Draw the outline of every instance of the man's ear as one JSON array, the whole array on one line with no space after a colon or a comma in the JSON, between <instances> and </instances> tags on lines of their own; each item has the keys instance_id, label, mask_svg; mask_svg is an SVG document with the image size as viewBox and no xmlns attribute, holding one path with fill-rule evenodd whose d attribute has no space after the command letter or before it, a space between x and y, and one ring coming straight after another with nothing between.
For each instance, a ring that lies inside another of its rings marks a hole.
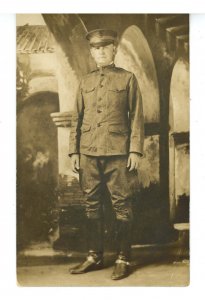
<instances>
[{"instance_id":1,"label":"man's ear","mask_svg":"<svg viewBox=\"0 0 205 300\"><path fill-rule=\"evenodd\" d=\"M93 51L93 47L90 47L90 51L92 58L94 58Z\"/></svg>"},{"instance_id":2,"label":"man's ear","mask_svg":"<svg viewBox=\"0 0 205 300\"><path fill-rule=\"evenodd\" d=\"M114 43L113 47L113 51L114 55L116 55L117 49L117 47Z\"/></svg>"}]
</instances>

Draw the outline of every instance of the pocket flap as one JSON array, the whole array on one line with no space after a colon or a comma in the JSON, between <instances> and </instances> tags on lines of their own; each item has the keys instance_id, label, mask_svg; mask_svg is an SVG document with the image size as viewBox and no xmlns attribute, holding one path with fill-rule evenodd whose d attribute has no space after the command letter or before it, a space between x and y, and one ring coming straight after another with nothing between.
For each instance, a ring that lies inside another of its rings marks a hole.
<instances>
[{"instance_id":1,"label":"pocket flap","mask_svg":"<svg viewBox=\"0 0 205 300\"><path fill-rule=\"evenodd\" d=\"M91 125L82 125L81 130L82 132L86 132L90 131L91 127Z\"/></svg>"},{"instance_id":2,"label":"pocket flap","mask_svg":"<svg viewBox=\"0 0 205 300\"><path fill-rule=\"evenodd\" d=\"M109 90L112 91L118 92L125 91L126 91L126 87L125 83L119 82L115 82L113 83L109 86Z\"/></svg>"},{"instance_id":3,"label":"pocket flap","mask_svg":"<svg viewBox=\"0 0 205 300\"><path fill-rule=\"evenodd\" d=\"M86 93L89 93L95 90L95 87L91 86L93 87L89 86L91 87L86 87L82 90Z\"/></svg>"},{"instance_id":4,"label":"pocket flap","mask_svg":"<svg viewBox=\"0 0 205 300\"><path fill-rule=\"evenodd\" d=\"M127 133L129 132L128 128L121 125L109 125L108 130L110 131L108 132L117 133L124 133L122 134Z\"/></svg>"}]
</instances>

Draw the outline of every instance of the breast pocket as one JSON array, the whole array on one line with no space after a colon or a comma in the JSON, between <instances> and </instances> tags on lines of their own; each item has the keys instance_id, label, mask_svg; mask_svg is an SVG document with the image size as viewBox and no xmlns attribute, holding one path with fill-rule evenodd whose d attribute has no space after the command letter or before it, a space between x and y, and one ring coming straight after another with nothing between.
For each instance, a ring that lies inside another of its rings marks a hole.
<instances>
[{"instance_id":1,"label":"breast pocket","mask_svg":"<svg viewBox=\"0 0 205 300\"><path fill-rule=\"evenodd\" d=\"M127 91L125 84L119 83L113 83L115 84L111 84L108 89L110 92L122 94L120 93L126 93Z\"/></svg>"},{"instance_id":2,"label":"breast pocket","mask_svg":"<svg viewBox=\"0 0 205 300\"><path fill-rule=\"evenodd\" d=\"M96 87L91 85L91 86L84 87L82 93L83 93L83 97L84 101L85 110L89 110L91 108L95 105L95 93Z\"/></svg>"},{"instance_id":3,"label":"breast pocket","mask_svg":"<svg viewBox=\"0 0 205 300\"><path fill-rule=\"evenodd\" d=\"M127 91L126 86L124 83L118 82L113 82L115 83L111 83L108 89L108 96L111 106L114 109L116 109L116 107L125 107L127 100Z\"/></svg>"}]
</instances>

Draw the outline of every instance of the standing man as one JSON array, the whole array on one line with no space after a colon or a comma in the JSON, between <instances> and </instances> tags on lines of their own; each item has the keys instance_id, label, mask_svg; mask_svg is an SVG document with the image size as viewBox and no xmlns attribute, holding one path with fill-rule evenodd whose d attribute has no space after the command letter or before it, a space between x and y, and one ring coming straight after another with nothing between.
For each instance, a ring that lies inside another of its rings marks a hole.
<instances>
[{"instance_id":1,"label":"standing man","mask_svg":"<svg viewBox=\"0 0 205 300\"><path fill-rule=\"evenodd\" d=\"M113 280L121 279L129 275L131 243L132 213L132 200L137 188L137 170L140 158L143 154L144 130L143 112L141 95L135 75L123 69L115 67L113 62L116 51L116 45L117 33L111 30L103 29L97 29L88 33L86 37L89 41L91 54L97 65L97 69L82 78L78 91L72 121L70 139L69 154L71 158L71 164L73 172L79 172L81 187L86 197L87 232L88 250L88 256L84 262L70 270L70 274L79 274L103 268L103 230L101 206L103 202L101 190L107 186L116 218L118 233L118 255L112 276Z\"/></svg>"}]
</instances>

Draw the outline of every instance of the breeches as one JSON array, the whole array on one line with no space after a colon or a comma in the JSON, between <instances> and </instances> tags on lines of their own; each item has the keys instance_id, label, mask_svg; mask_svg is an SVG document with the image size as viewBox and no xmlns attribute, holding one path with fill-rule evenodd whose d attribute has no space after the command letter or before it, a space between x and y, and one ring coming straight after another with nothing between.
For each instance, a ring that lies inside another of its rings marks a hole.
<instances>
[{"instance_id":1,"label":"breeches","mask_svg":"<svg viewBox=\"0 0 205 300\"><path fill-rule=\"evenodd\" d=\"M132 200L138 188L138 183L137 172L133 171L129 172L127 168L127 161L128 157L124 155L120 156L109 156L99 157L89 156L81 154L80 159L80 184L83 191L86 197L85 204L87 217L91 219L97 219L101 217L102 194L103 189L107 188L109 192L112 203L113 208L117 219L123 221L131 221L133 217L132 208Z\"/></svg>"}]
</instances>

